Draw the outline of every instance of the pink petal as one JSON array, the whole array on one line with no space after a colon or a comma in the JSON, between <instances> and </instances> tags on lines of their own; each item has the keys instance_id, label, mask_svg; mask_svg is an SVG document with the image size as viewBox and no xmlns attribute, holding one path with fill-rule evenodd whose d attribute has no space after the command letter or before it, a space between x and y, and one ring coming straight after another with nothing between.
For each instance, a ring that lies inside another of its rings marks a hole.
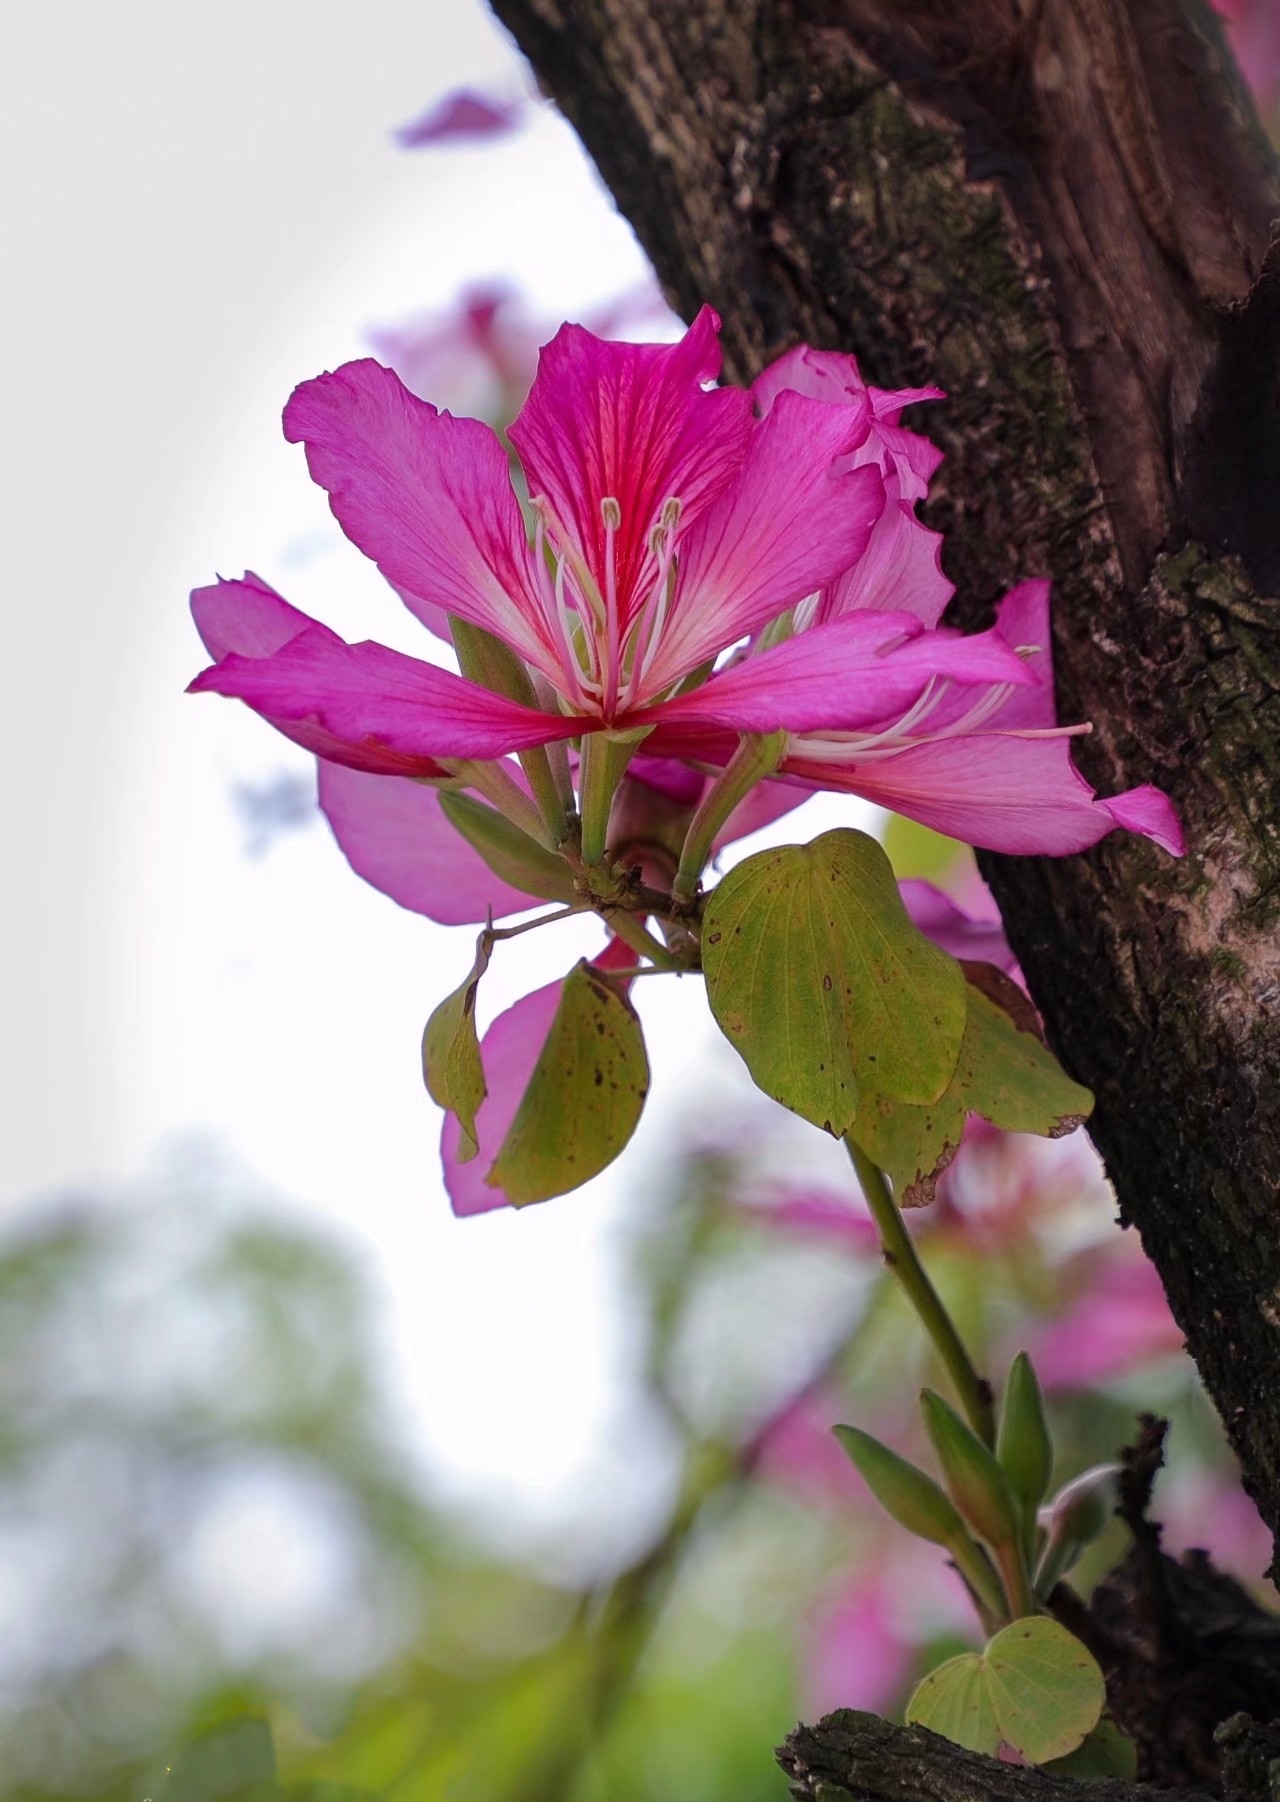
<instances>
[{"instance_id":1,"label":"pink petal","mask_svg":"<svg viewBox=\"0 0 1280 1802\"><path fill-rule=\"evenodd\" d=\"M1143 833L1176 856L1186 849L1177 818L1167 798L1150 788L1137 789L1109 800L1100 800L1072 763L1067 738L1026 738L998 733L979 733L921 745L875 762L837 767L795 757L783 768L821 786L858 794L950 836L984 848L1020 855L1060 855L1085 849L1119 825Z\"/></svg>"},{"instance_id":2,"label":"pink petal","mask_svg":"<svg viewBox=\"0 0 1280 1802\"><path fill-rule=\"evenodd\" d=\"M467 89L461 89L447 95L415 121L398 129L394 134L396 142L403 148L421 148L445 141L461 139L486 139L510 135L522 122L526 109L524 102L513 103L494 99Z\"/></svg>"},{"instance_id":3,"label":"pink petal","mask_svg":"<svg viewBox=\"0 0 1280 1802\"><path fill-rule=\"evenodd\" d=\"M488 759L572 735L581 725L567 717L521 706L439 667L419 661L370 641L351 646L324 627L313 624L269 657L252 658L231 654L199 675L190 685L190 692L212 691L242 699L283 731L298 738L297 727L318 728L335 748L320 752L352 767L403 775L440 773L437 759Z\"/></svg>"},{"instance_id":4,"label":"pink petal","mask_svg":"<svg viewBox=\"0 0 1280 1802\"><path fill-rule=\"evenodd\" d=\"M479 1153L465 1164L458 1161L460 1129L455 1115L446 1114L440 1143L445 1182L455 1216L470 1216L508 1205L504 1194L484 1181L510 1128L553 1021L560 1000L562 981L556 981L522 998L496 1019L482 1039L481 1052L488 1092L475 1118Z\"/></svg>"},{"instance_id":5,"label":"pink petal","mask_svg":"<svg viewBox=\"0 0 1280 1802\"><path fill-rule=\"evenodd\" d=\"M650 747L656 755L678 752L683 727L767 733L784 728L795 733L860 729L901 714L916 701L930 677L945 677L957 683L1024 683L1036 679L993 631L966 636L941 630L925 631L913 615L857 612L800 633L778 645L732 663L701 686L634 715L632 723L653 723L658 729ZM797 759L790 758L787 769L805 775Z\"/></svg>"},{"instance_id":6,"label":"pink petal","mask_svg":"<svg viewBox=\"0 0 1280 1802\"><path fill-rule=\"evenodd\" d=\"M678 497L684 522L695 519L734 477L745 455L752 428L750 395L740 389L704 389L719 373L718 316L705 306L680 342L673 345L638 345L604 341L579 325L565 325L542 351L530 395L509 433L525 471L531 497L546 497L563 531L587 563L604 594L605 534L600 501L610 496L619 503L622 518L615 537L616 579L623 632L638 602L637 587L644 567L653 564L648 540L667 500Z\"/></svg>"},{"instance_id":7,"label":"pink petal","mask_svg":"<svg viewBox=\"0 0 1280 1802\"><path fill-rule=\"evenodd\" d=\"M874 461L886 474L891 465L899 466L904 497L911 503L924 497L930 480L943 455L927 438L899 426L901 413L906 406L946 398L942 390L934 387L886 391L864 384L855 356L843 353L818 351L804 344L784 354L759 376L751 389L762 415L766 417L779 393L794 392L831 404L855 409L867 418L869 427L857 453L858 463Z\"/></svg>"},{"instance_id":8,"label":"pink petal","mask_svg":"<svg viewBox=\"0 0 1280 1802\"><path fill-rule=\"evenodd\" d=\"M436 629L440 607L493 633L553 679L560 664L542 635L532 560L523 521L511 483L507 456L492 430L478 420L456 419L411 395L395 374L371 359L361 359L300 385L291 397L284 414L285 437L305 443L311 477L329 492L331 507L344 532L374 562L415 613L422 604L424 622Z\"/></svg>"},{"instance_id":9,"label":"pink petal","mask_svg":"<svg viewBox=\"0 0 1280 1802\"><path fill-rule=\"evenodd\" d=\"M900 479L896 471L885 477L886 503L863 556L835 580L823 595L818 618L824 621L854 610L909 611L930 627L937 625L955 589L941 569L942 535L926 528L900 496Z\"/></svg>"},{"instance_id":10,"label":"pink petal","mask_svg":"<svg viewBox=\"0 0 1280 1802\"><path fill-rule=\"evenodd\" d=\"M1051 583L1037 579L1024 582L1009 592L999 604L994 629L1012 648L1037 647L1036 655L1028 661L1040 679L1038 686L1021 690L1009 698L998 715L998 724L1004 730L1052 728L1057 722L1054 694L1052 640L1050 617Z\"/></svg>"},{"instance_id":11,"label":"pink petal","mask_svg":"<svg viewBox=\"0 0 1280 1802\"><path fill-rule=\"evenodd\" d=\"M842 1707L883 1714L903 1698L916 1661L916 1648L900 1622L901 1611L891 1583L881 1579L873 1567L859 1573L841 1594L819 1614L805 1660L805 1718L814 1718Z\"/></svg>"},{"instance_id":12,"label":"pink petal","mask_svg":"<svg viewBox=\"0 0 1280 1802\"><path fill-rule=\"evenodd\" d=\"M1041 1382L1047 1390L1086 1389L1182 1350L1185 1341L1171 1314L1159 1276L1144 1255L1111 1258L1099 1269L1088 1270L1086 1292L1057 1319L1042 1325L1028 1347Z\"/></svg>"},{"instance_id":13,"label":"pink petal","mask_svg":"<svg viewBox=\"0 0 1280 1802\"><path fill-rule=\"evenodd\" d=\"M946 952L959 959L992 963L1009 973L1016 967L1016 960L1006 940L999 920L980 919L964 911L949 896L929 882L919 879L907 879L899 882L899 889L912 922Z\"/></svg>"},{"instance_id":14,"label":"pink petal","mask_svg":"<svg viewBox=\"0 0 1280 1802\"><path fill-rule=\"evenodd\" d=\"M855 415L787 392L755 430L740 478L679 539L680 572L672 610L646 684L647 693L661 692L691 670L826 585L863 555L885 503L881 476L869 467L833 477L832 465L850 449L860 428Z\"/></svg>"},{"instance_id":15,"label":"pink petal","mask_svg":"<svg viewBox=\"0 0 1280 1802\"><path fill-rule=\"evenodd\" d=\"M322 760L318 774L319 801L342 851L357 874L402 906L445 924L482 923L491 911L495 918L537 906L536 898L501 881L447 819L440 806L439 790L411 779L369 774ZM518 770L511 775L522 783Z\"/></svg>"},{"instance_id":16,"label":"pink petal","mask_svg":"<svg viewBox=\"0 0 1280 1802\"><path fill-rule=\"evenodd\" d=\"M248 659L266 659L307 633L341 646L342 642L329 629L289 604L257 576L249 574L240 582L219 579L215 585L192 592L191 609L203 641L218 663L189 686L191 690L217 687L217 672L225 659L237 665ZM441 776L449 772L432 758L406 757L383 746L352 744L314 719L301 718L263 706L257 709L279 732L321 758L338 760L356 769L384 773Z\"/></svg>"}]
</instances>

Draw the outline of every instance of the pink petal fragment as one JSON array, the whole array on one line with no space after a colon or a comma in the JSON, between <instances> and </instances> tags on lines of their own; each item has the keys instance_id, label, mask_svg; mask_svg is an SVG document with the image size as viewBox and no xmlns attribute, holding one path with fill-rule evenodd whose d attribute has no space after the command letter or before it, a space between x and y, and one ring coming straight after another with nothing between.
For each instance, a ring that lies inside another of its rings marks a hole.
<instances>
[{"instance_id":1,"label":"pink petal fragment","mask_svg":"<svg viewBox=\"0 0 1280 1802\"><path fill-rule=\"evenodd\" d=\"M1059 855L1084 850L1120 824L1144 833L1176 856L1183 850L1182 837L1168 799L1150 800L1158 791L1138 789L1102 802L1073 765L1067 738L1027 738L995 732L975 734L921 745L867 765L824 766L798 758L783 767L821 786L854 792L954 838L985 848L1018 855ZM1134 820L1121 816L1129 805L1135 804Z\"/></svg>"},{"instance_id":2,"label":"pink petal fragment","mask_svg":"<svg viewBox=\"0 0 1280 1802\"><path fill-rule=\"evenodd\" d=\"M636 589L643 569L652 562L649 538L667 500L680 499L682 521L694 520L736 475L745 455L752 427L751 397L743 390L704 388L720 374L719 317L705 306L676 345L609 343L579 325L565 325L543 349L530 395L510 431L533 497L545 497L566 534L605 593L605 531L600 502L607 496L617 500L622 518L615 537L616 582L624 631L637 603Z\"/></svg>"},{"instance_id":3,"label":"pink petal fragment","mask_svg":"<svg viewBox=\"0 0 1280 1802\"><path fill-rule=\"evenodd\" d=\"M857 612L797 634L776 646L733 663L701 686L634 716L634 723L651 723L660 729L652 745L655 755L675 750L683 726L766 733L784 728L795 733L857 730L901 714L917 700L930 677L945 677L956 683L1026 683L1036 679L994 632L966 636L941 630L926 633L918 619L906 613ZM787 768L805 775L797 760L790 758Z\"/></svg>"},{"instance_id":4,"label":"pink petal fragment","mask_svg":"<svg viewBox=\"0 0 1280 1802\"><path fill-rule=\"evenodd\" d=\"M420 148L447 141L489 139L509 135L522 123L526 109L524 103L503 101L466 89L458 89L437 102L415 121L398 129L393 135L401 148Z\"/></svg>"},{"instance_id":5,"label":"pink petal fragment","mask_svg":"<svg viewBox=\"0 0 1280 1802\"><path fill-rule=\"evenodd\" d=\"M440 806L440 791L411 779L369 774L322 760L318 775L319 802L342 852L358 875L403 907L447 925L484 922L491 910L495 918L536 907L536 898L501 881L447 819ZM518 769L510 772L523 785Z\"/></svg>"},{"instance_id":6,"label":"pink petal fragment","mask_svg":"<svg viewBox=\"0 0 1280 1802\"><path fill-rule=\"evenodd\" d=\"M787 392L755 430L740 478L680 539L680 580L659 653L645 682L648 692L662 691L707 660L832 581L863 555L884 506L884 486L878 472L868 467L833 476L833 464L851 449L865 425L853 414Z\"/></svg>"},{"instance_id":7,"label":"pink petal fragment","mask_svg":"<svg viewBox=\"0 0 1280 1802\"><path fill-rule=\"evenodd\" d=\"M929 882L919 879L907 879L899 882L899 889L908 913L914 924L944 950L958 959L991 963L1008 972L1015 970L1016 962L998 919L980 919L960 908L949 896Z\"/></svg>"},{"instance_id":8,"label":"pink petal fragment","mask_svg":"<svg viewBox=\"0 0 1280 1802\"><path fill-rule=\"evenodd\" d=\"M190 692L210 691L240 698L285 732L302 723L329 735L337 748L320 753L357 768L402 775L440 773L437 759L489 759L572 735L580 724L565 716L526 708L445 670L371 642L349 645L323 626L311 625L270 657L252 658L231 654L190 683Z\"/></svg>"},{"instance_id":9,"label":"pink petal fragment","mask_svg":"<svg viewBox=\"0 0 1280 1802\"><path fill-rule=\"evenodd\" d=\"M481 1053L488 1093L475 1118L479 1153L465 1164L458 1160L460 1129L456 1117L449 1113L444 1120L441 1143L445 1182L455 1216L470 1216L508 1205L503 1193L484 1181L515 1117L559 1005L563 982L557 981L527 995L498 1017L481 1040Z\"/></svg>"},{"instance_id":10,"label":"pink petal fragment","mask_svg":"<svg viewBox=\"0 0 1280 1802\"><path fill-rule=\"evenodd\" d=\"M540 609L525 528L510 480L508 459L492 429L477 420L455 418L412 396L394 373L371 359L361 359L298 386L284 409L285 437L305 444L311 477L329 492L331 508L346 535L371 558L409 606L434 630L441 608L493 633L550 677L560 666L539 630Z\"/></svg>"},{"instance_id":11,"label":"pink petal fragment","mask_svg":"<svg viewBox=\"0 0 1280 1802\"><path fill-rule=\"evenodd\" d=\"M925 528L902 497L900 479L896 471L885 477L886 501L863 556L833 582L823 595L818 620L834 619L854 610L906 611L915 614L927 627L937 626L955 589L941 567L942 535Z\"/></svg>"}]
</instances>

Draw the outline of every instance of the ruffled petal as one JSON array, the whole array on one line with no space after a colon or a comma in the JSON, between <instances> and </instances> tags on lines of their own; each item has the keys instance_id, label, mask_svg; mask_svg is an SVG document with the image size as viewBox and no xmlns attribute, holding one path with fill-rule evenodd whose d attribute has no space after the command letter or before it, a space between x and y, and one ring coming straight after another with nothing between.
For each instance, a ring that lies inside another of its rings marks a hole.
<instances>
[{"instance_id":1,"label":"ruffled petal","mask_svg":"<svg viewBox=\"0 0 1280 1802\"><path fill-rule=\"evenodd\" d=\"M437 759L490 759L569 736L582 728L579 721L520 705L449 672L369 641L351 646L324 627L313 623L270 656L253 658L232 653L202 673L190 684L190 692L211 691L242 699L281 730L303 742L297 728L318 729L332 748L309 747L352 768L402 775L441 773Z\"/></svg>"},{"instance_id":2,"label":"ruffled petal","mask_svg":"<svg viewBox=\"0 0 1280 1802\"><path fill-rule=\"evenodd\" d=\"M792 391L829 404L852 408L868 418L869 428L854 458L858 463L874 461L886 472L892 463L900 467L903 496L910 504L922 498L944 454L925 437L900 426L901 412L908 406L946 398L943 390L931 387L885 391L864 383L856 358L846 353L818 351L804 344L787 352L761 373L751 388L762 417L766 416L779 394Z\"/></svg>"},{"instance_id":3,"label":"ruffled petal","mask_svg":"<svg viewBox=\"0 0 1280 1802\"><path fill-rule=\"evenodd\" d=\"M720 374L719 317L704 306L682 340L672 346L604 341L579 325L565 325L543 349L530 395L509 433L525 471L531 496L546 498L562 530L605 592L605 532L600 503L606 496L617 500L622 517L613 542L622 632L632 619L642 572L653 564L649 540L667 499L679 498L684 521L694 520L737 474L752 432L752 399L744 390L704 388Z\"/></svg>"},{"instance_id":4,"label":"ruffled petal","mask_svg":"<svg viewBox=\"0 0 1280 1802\"><path fill-rule=\"evenodd\" d=\"M756 430L739 481L679 539L679 576L671 612L645 682L645 693L663 692L690 671L834 580L864 554L886 499L879 471L865 467L834 476L833 465L850 450L860 428L855 414L785 392Z\"/></svg>"},{"instance_id":5,"label":"ruffled petal","mask_svg":"<svg viewBox=\"0 0 1280 1802\"><path fill-rule=\"evenodd\" d=\"M358 875L402 906L444 924L480 923L537 906L536 898L501 881L447 819L440 805L440 791L419 781L361 772L329 762L319 763L317 796L340 848Z\"/></svg>"},{"instance_id":6,"label":"ruffled petal","mask_svg":"<svg viewBox=\"0 0 1280 1802\"><path fill-rule=\"evenodd\" d=\"M440 608L492 632L554 681L560 666L541 629L534 568L521 513L511 484L508 459L492 429L477 420L455 418L412 396L395 374L372 359L360 359L299 386L283 414L286 438L305 443L311 477L329 492L331 508L347 536L372 559L408 605L435 631Z\"/></svg>"},{"instance_id":7,"label":"ruffled petal","mask_svg":"<svg viewBox=\"0 0 1280 1802\"><path fill-rule=\"evenodd\" d=\"M902 498L900 475L893 469L885 477L886 501L864 554L823 592L817 618L821 622L856 610L909 611L929 627L937 626L955 589L941 567L942 535L925 527Z\"/></svg>"},{"instance_id":8,"label":"ruffled petal","mask_svg":"<svg viewBox=\"0 0 1280 1802\"><path fill-rule=\"evenodd\" d=\"M679 754L683 728L714 728L763 733L784 729L795 733L860 730L889 717L898 717L918 699L926 683L935 676L963 684L1026 683L1036 678L994 631L967 636L942 630L927 632L913 615L858 612L800 633L778 645L735 662L697 688L637 714L627 723L652 725L658 729L647 747L655 755Z\"/></svg>"},{"instance_id":9,"label":"ruffled petal","mask_svg":"<svg viewBox=\"0 0 1280 1802\"><path fill-rule=\"evenodd\" d=\"M1086 849L1119 825L1142 833L1176 856L1186 849L1177 817L1167 798L1152 788L1139 788L1108 800L1100 800L1072 763L1068 738L1026 738L998 733L980 733L917 746L876 762L839 766L796 758L783 766L819 786L856 793L956 839L984 848L1017 855L1061 855Z\"/></svg>"}]
</instances>

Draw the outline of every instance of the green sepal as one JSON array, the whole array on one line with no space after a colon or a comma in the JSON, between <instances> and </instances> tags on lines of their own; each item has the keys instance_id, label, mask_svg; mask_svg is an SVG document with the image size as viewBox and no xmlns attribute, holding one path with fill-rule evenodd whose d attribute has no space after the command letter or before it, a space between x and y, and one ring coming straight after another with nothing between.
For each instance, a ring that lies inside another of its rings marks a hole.
<instances>
[{"instance_id":1,"label":"green sepal","mask_svg":"<svg viewBox=\"0 0 1280 1802\"><path fill-rule=\"evenodd\" d=\"M954 1072L966 1024L965 985L959 965L916 929L907 914L891 869L879 845L865 833L840 828L805 844L763 851L737 865L712 891L702 915L702 956L709 1002L717 1024L743 1057L756 1084L787 1108L840 1138L856 1121L861 1087L914 1103L933 1102L944 1092Z\"/></svg>"},{"instance_id":2,"label":"green sepal","mask_svg":"<svg viewBox=\"0 0 1280 1802\"><path fill-rule=\"evenodd\" d=\"M1021 989L992 965L963 964L966 1021L962 1044L950 1083L937 1100L926 1105L911 1105L880 1087L866 1087L852 1135L868 1156L891 1177L900 1206L923 1206L933 1199L938 1177L959 1148L967 1114L975 1113L1003 1130L1058 1137L1074 1129L1092 1111L1093 1095L1066 1075L1041 1040L1034 1012Z\"/></svg>"},{"instance_id":3,"label":"green sepal","mask_svg":"<svg viewBox=\"0 0 1280 1802\"><path fill-rule=\"evenodd\" d=\"M433 1100L456 1115L460 1129L458 1160L464 1163L475 1157L479 1148L475 1128L475 1116L487 1093L475 1022L475 1005L478 986L490 960L490 939L487 932L480 934L473 967L463 982L433 1010L424 1030L421 1050L425 1084Z\"/></svg>"},{"instance_id":4,"label":"green sepal","mask_svg":"<svg viewBox=\"0 0 1280 1802\"><path fill-rule=\"evenodd\" d=\"M993 1453L939 1394L925 1388L919 1398L925 1427L943 1471L948 1492L968 1526L994 1548L1018 1545L1021 1536L1018 1508L1007 1478Z\"/></svg>"},{"instance_id":5,"label":"green sepal","mask_svg":"<svg viewBox=\"0 0 1280 1802\"><path fill-rule=\"evenodd\" d=\"M1034 1525L1035 1513L1048 1491L1053 1465L1053 1446L1040 1387L1031 1360L1025 1352L1019 1352L1012 1362L1002 1398L998 1428L996 1454L1021 1511L1025 1537Z\"/></svg>"},{"instance_id":6,"label":"green sepal","mask_svg":"<svg viewBox=\"0 0 1280 1802\"><path fill-rule=\"evenodd\" d=\"M511 1126L485 1180L517 1207L546 1200L577 1188L609 1165L621 1153L636 1128L648 1090L649 1069L639 1020L624 989L606 973L584 959L565 979L555 1017Z\"/></svg>"},{"instance_id":7,"label":"green sepal","mask_svg":"<svg viewBox=\"0 0 1280 1802\"><path fill-rule=\"evenodd\" d=\"M441 790L439 806L455 830L475 849L490 870L504 882L536 898L569 904L579 899L569 865L556 853L540 845L498 811L463 790Z\"/></svg>"}]
</instances>

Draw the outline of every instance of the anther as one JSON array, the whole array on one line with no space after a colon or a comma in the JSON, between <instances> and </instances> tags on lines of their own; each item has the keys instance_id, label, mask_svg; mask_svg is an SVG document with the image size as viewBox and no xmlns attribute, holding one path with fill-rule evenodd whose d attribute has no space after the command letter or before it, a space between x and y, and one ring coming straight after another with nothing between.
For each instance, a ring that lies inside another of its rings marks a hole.
<instances>
[{"instance_id":1,"label":"anther","mask_svg":"<svg viewBox=\"0 0 1280 1802\"><path fill-rule=\"evenodd\" d=\"M601 498L600 506L603 523L607 529L617 530L621 523L621 509L618 500L610 495Z\"/></svg>"}]
</instances>

